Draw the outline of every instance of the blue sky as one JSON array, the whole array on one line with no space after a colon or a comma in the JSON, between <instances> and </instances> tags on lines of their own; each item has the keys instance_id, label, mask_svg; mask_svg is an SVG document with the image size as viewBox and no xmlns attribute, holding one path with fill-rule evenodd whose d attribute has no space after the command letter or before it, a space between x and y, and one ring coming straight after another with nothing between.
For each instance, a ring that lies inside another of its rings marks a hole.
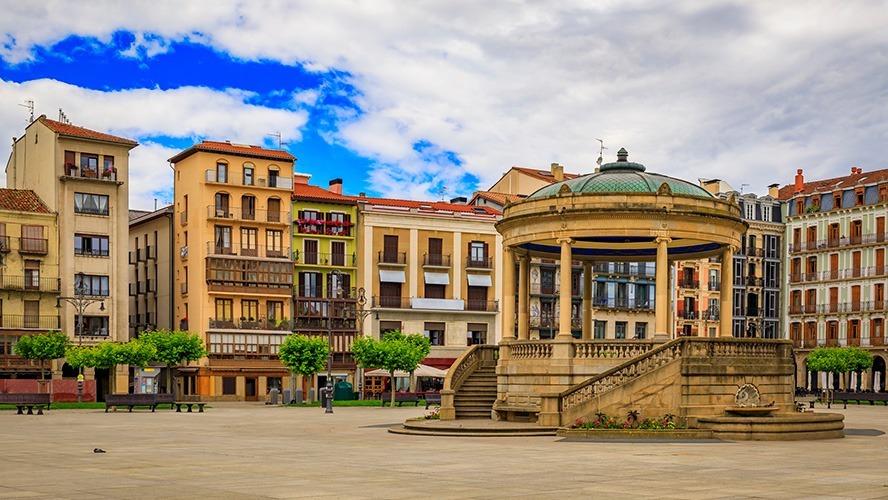
<instances>
[{"instance_id":1,"label":"blue sky","mask_svg":"<svg viewBox=\"0 0 888 500\"><path fill-rule=\"evenodd\" d=\"M275 132L281 132L287 150L298 158L297 170L312 174L311 183L325 186L332 177L343 177L346 192L420 199L452 198L488 187L512 165L542 168L559 161L568 172L590 173L599 154L597 138L605 140L607 162L621 146L651 170L687 179L718 178L761 194L770 183L790 184L798 167L811 179L844 175L854 166L885 169L888 42L886 10L868 2L844 2L839 6L801 2L671 2L664 6L645 2L473 2L219 1L209 10L203 3L173 2L93 1L7 4L0 26L0 127L7 137L20 135L28 117L22 102L34 99L37 113L56 119L60 107L74 124L131 137L142 143L131 154L131 208L148 208L171 199L172 177L164 159L204 138L276 146Z\"/></svg>"}]
</instances>

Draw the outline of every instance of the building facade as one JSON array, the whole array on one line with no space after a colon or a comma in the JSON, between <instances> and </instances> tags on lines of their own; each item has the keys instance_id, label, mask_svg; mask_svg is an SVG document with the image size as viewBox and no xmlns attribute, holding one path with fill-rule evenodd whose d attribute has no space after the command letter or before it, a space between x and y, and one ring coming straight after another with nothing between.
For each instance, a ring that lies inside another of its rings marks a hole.
<instances>
[{"instance_id":1,"label":"building facade","mask_svg":"<svg viewBox=\"0 0 888 500\"><path fill-rule=\"evenodd\" d=\"M277 355L278 346L291 329L293 266L291 258L291 197L295 157L286 152L224 142L203 141L170 158L174 171L175 205L175 244L178 249L175 265L175 321L180 329L198 333L206 343L209 356L196 367L180 369L180 394L194 394L208 400L235 400L258 401L272 388L288 385L288 370L281 365Z\"/></svg>"},{"instance_id":2,"label":"building facade","mask_svg":"<svg viewBox=\"0 0 888 500\"><path fill-rule=\"evenodd\" d=\"M61 296L75 297L75 285L81 285L81 276L86 296L103 300L85 308L83 332L76 328L76 311L73 304L61 300L61 328L77 343L88 345L103 341L125 341L129 340L128 317L128 165L129 151L138 145L135 141L49 119L42 115L27 127L23 136L15 140L6 169L8 187L33 190L52 212L58 213L58 261ZM128 387L127 367L120 366L109 376L99 372L98 395L109 391L126 392ZM26 236L35 240L47 239L45 235L34 232ZM93 370L85 370L87 380L95 376ZM103 386L105 380L111 381L109 387Z\"/></svg>"},{"instance_id":3,"label":"building facade","mask_svg":"<svg viewBox=\"0 0 888 500\"><path fill-rule=\"evenodd\" d=\"M802 169L797 171L795 182L780 189L779 198L785 202L786 233L788 252L784 261L788 271L788 295L783 308L788 334L797 349L798 385L813 389L841 385L839 379L830 383L826 374L805 373L804 362L810 350L819 346L861 346L874 354L874 367L859 377L852 375L852 388L885 391L885 368L888 357L885 347L885 320L888 303L885 299L885 290L888 280L885 256L888 247L885 222L888 211L888 170L866 171L852 166L850 176L805 182Z\"/></svg>"},{"instance_id":4,"label":"building facade","mask_svg":"<svg viewBox=\"0 0 888 500\"><path fill-rule=\"evenodd\" d=\"M296 173L294 177L292 201L293 227L292 253L295 270L293 304L294 332L310 336L331 337L333 350L332 365L334 379L347 381L357 388L360 378L356 374L357 366L351 352L351 345L359 334L363 319L356 311L358 294L357 231L357 203L354 198L342 195L342 179L331 180L328 189L308 184L310 175ZM312 386L318 390L326 383L326 374L318 374ZM307 381L303 381L303 389L308 389Z\"/></svg>"},{"instance_id":5,"label":"building facade","mask_svg":"<svg viewBox=\"0 0 888 500\"><path fill-rule=\"evenodd\" d=\"M172 330L175 326L173 319L175 314L173 298L174 272L173 221L174 211L171 205L152 212L130 211L129 256L130 280L129 284L130 312L129 322L131 337L136 338L140 332L164 329Z\"/></svg>"}]
</instances>

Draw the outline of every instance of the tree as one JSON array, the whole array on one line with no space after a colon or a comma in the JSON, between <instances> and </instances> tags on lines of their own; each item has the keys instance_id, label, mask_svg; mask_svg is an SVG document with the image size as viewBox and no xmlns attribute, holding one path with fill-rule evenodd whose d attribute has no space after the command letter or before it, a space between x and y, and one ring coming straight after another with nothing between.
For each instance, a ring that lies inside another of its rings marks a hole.
<instances>
[{"instance_id":1,"label":"tree","mask_svg":"<svg viewBox=\"0 0 888 500\"><path fill-rule=\"evenodd\" d=\"M177 330L173 331L163 329L159 330L140 333L139 340L144 343L153 346L155 350L154 360L165 363L167 367L167 381L170 392L175 395L174 386L173 368L185 362L196 361L206 356L206 350L202 340L197 334L192 334L186 331Z\"/></svg>"},{"instance_id":2,"label":"tree","mask_svg":"<svg viewBox=\"0 0 888 500\"><path fill-rule=\"evenodd\" d=\"M37 335L26 335L21 337L14 348L15 353L22 358L31 359L42 361L57 359L65 357L66 350L70 342L68 338L64 333L58 332L46 332L48 333ZM45 373L41 368L41 380L45 380Z\"/></svg>"},{"instance_id":3,"label":"tree","mask_svg":"<svg viewBox=\"0 0 888 500\"><path fill-rule=\"evenodd\" d=\"M865 350L853 346L848 347L824 347L813 349L806 360L806 365L809 370L831 373L837 376L851 372L859 372L870 368L873 362L873 358L872 354Z\"/></svg>"},{"instance_id":4,"label":"tree","mask_svg":"<svg viewBox=\"0 0 888 500\"><path fill-rule=\"evenodd\" d=\"M857 384L857 390L860 391L861 378L860 373L872 367L874 359L872 354L868 351L855 346L851 346L845 349L845 354L848 359L848 365L849 371L858 373Z\"/></svg>"},{"instance_id":5,"label":"tree","mask_svg":"<svg viewBox=\"0 0 888 500\"><path fill-rule=\"evenodd\" d=\"M117 354L118 364L123 364L132 366L136 366L142 369L146 367L148 363L156 358L157 351L153 344L146 343L140 339L133 339L126 343L119 345Z\"/></svg>"},{"instance_id":6,"label":"tree","mask_svg":"<svg viewBox=\"0 0 888 500\"><path fill-rule=\"evenodd\" d=\"M412 373L431 350L428 340L418 334L405 335L399 331L393 331L383 335L382 339L378 341L370 337L359 337L352 345L352 351L358 364L365 368L380 368L388 371L391 377L391 406L394 407L395 393L395 372L400 371Z\"/></svg>"},{"instance_id":7,"label":"tree","mask_svg":"<svg viewBox=\"0 0 888 500\"><path fill-rule=\"evenodd\" d=\"M314 375L323 370L327 362L330 352L328 341L321 337L309 337L299 334L290 334L282 342L279 349L279 357L282 363L295 373L309 379L309 390L311 390L311 381Z\"/></svg>"}]
</instances>

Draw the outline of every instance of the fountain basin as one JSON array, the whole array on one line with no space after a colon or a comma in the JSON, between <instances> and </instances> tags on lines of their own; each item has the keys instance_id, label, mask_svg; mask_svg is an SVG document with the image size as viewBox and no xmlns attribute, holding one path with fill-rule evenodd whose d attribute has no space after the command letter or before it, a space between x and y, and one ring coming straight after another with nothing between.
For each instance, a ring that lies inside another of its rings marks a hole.
<instances>
[{"instance_id":1,"label":"fountain basin","mask_svg":"<svg viewBox=\"0 0 888 500\"><path fill-rule=\"evenodd\" d=\"M776 441L830 439L840 438L844 437L844 415L828 413L776 413L769 416L731 416L699 417L696 423L696 428L712 431L714 438L725 440L772 440Z\"/></svg>"}]
</instances>

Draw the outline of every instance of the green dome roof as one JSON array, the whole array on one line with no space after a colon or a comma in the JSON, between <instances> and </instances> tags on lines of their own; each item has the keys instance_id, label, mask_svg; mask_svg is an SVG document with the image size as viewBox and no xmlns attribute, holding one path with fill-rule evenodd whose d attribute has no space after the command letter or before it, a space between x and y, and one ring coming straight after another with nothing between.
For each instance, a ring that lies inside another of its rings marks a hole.
<instances>
[{"instance_id":1,"label":"green dome roof","mask_svg":"<svg viewBox=\"0 0 888 500\"><path fill-rule=\"evenodd\" d=\"M598 172L551 184L540 189L530 195L527 199L541 198L558 195L565 186L573 193L656 193L662 184L666 183L674 195L689 195L713 198L713 195L701 187L686 181L654 173L646 173L644 165L627 161L628 153L622 147L618 153L618 161L602 165Z\"/></svg>"}]
</instances>

